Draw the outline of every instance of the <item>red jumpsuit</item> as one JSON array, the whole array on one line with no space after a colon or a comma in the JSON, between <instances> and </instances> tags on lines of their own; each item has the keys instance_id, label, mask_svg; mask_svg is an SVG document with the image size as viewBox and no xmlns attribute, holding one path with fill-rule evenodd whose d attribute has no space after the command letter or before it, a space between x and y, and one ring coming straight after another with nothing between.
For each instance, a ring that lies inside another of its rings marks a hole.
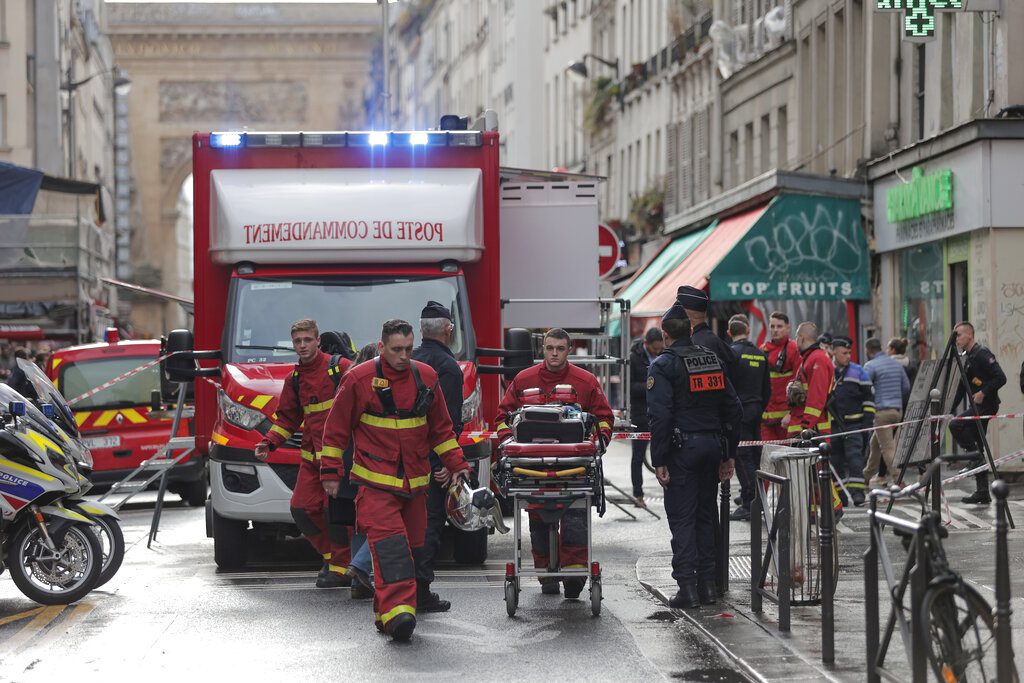
<instances>
[{"instance_id":1,"label":"red jumpsuit","mask_svg":"<svg viewBox=\"0 0 1024 683\"><path fill-rule=\"evenodd\" d=\"M347 534L335 534L333 539L327 527L326 514L326 496L320 482L319 465L315 455L321 447L324 424L333 400L336 385L329 374L331 356L319 351L317 356L311 364L296 364L293 374L286 378L272 421L273 425L262 440L273 450L280 446L301 426L303 430L300 451L302 459L290 503L292 516L300 530L328 564L330 571L344 575L352 558ZM336 371L343 373L349 366L349 360L340 357ZM294 387L293 376L299 377L298 396Z\"/></svg>"},{"instance_id":2,"label":"red jumpsuit","mask_svg":"<svg viewBox=\"0 0 1024 683\"><path fill-rule=\"evenodd\" d=\"M499 439L503 440L512 434L507 422L508 414L524 406L523 391L530 389L540 389L542 399L530 398L528 402L534 404L548 402L542 398L551 395L557 385L569 385L575 390L577 401L581 409L596 416L601 433L605 439L610 439L614 417L608 401L596 377L588 371L568 363L560 373L552 373L544 363L522 370L508 387L499 406L499 412L495 421ZM561 568L584 568L587 558L585 515L589 512L582 510L570 510L563 516L560 540ZM548 528L532 510L529 514L533 558L536 568L546 568L548 563ZM550 402L559 402L553 397Z\"/></svg>"},{"instance_id":3,"label":"red jumpsuit","mask_svg":"<svg viewBox=\"0 0 1024 683\"><path fill-rule=\"evenodd\" d=\"M788 339L781 344L769 340L761 348L767 354L770 374L770 399L762 414L761 435L763 440L783 440L789 438L787 429L781 426L781 419L790 412L786 392L787 386L794 377L800 362L800 355L797 345L793 340ZM779 355L785 347L785 355L781 370L778 365Z\"/></svg>"},{"instance_id":4,"label":"red jumpsuit","mask_svg":"<svg viewBox=\"0 0 1024 683\"><path fill-rule=\"evenodd\" d=\"M320 476L323 481L339 480L344 472L343 453L351 442L353 449L353 463L349 478L359 486L356 501L357 526L367 537L373 560L375 589L374 608L376 624L384 631L391 619L404 612L415 616L417 588L413 553L423 545L426 521L425 493L432 473L428 455L432 449L448 470L454 472L469 469L455 437L442 393L437 389L426 416L411 415L418 387L411 371L398 372L381 359L381 378L376 377L376 361L367 361L350 370L344 378L327 419L320 461ZM425 364L413 360L426 387L437 387L437 373ZM391 388L397 414L387 413L375 388Z\"/></svg>"},{"instance_id":5,"label":"red jumpsuit","mask_svg":"<svg viewBox=\"0 0 1024 683\"><path fill-rule=\"evenodd\" d=\"M821 434L831 434L831 416L826 407L828 399L833 387L835 376L834 364L827 354L817 344L813 344L802 352L802 363L796 374L808 396L804 405L790 408L790 422L787 429L790 438L799 438L803 430L812 430ZM839 510L843 507L834 482L832 483L834 510Z\"/></svg>"}]
</instances>

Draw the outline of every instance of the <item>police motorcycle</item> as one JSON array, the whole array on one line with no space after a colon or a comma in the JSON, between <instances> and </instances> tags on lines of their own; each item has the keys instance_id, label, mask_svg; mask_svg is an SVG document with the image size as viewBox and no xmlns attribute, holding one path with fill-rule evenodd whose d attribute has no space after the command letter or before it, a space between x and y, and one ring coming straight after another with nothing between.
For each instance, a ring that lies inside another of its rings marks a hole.
<instances>
[{"instance_id":1,"label":"police motorcycle","mask_svg":"<svg viewBox=\"0 0 1024 683\"><path fill-rule=\"evenodd\" d=\"M119 516L112 507L98 502L85 500L84 496L93 487L89 478L93 463L89 449L81 442L79 431L70 406L45 374L35 364L23 359L18 359L19 368L23 371L35 394L32 401L40 411L52 414L51 420L65 440L68 453L73 455L79 475L80 490L63 501L65 507L86 517L93 523L91 530L99 539L102 550L102 563L99 577L94 588L104 585L117 573L123 561L125 550L125 543Z\"/></svg>"},{"instance_id":2,"label":"police motorcycle","mask_svg":"<svg viewBox=\"0 0 1024 683\"><path fill-rule=\"evenodd\" d=\"M101 545L89 518L65 506L66 499L81 490L81 476L76 466L75 446L47 415L10 387L0 385L0 572L8 569L17 587L30 599L45 605L67 604L79 600L95 587L101 568ZM54 406L48 406L47 413L53 414Z\"/></svg>"}]
</instances>

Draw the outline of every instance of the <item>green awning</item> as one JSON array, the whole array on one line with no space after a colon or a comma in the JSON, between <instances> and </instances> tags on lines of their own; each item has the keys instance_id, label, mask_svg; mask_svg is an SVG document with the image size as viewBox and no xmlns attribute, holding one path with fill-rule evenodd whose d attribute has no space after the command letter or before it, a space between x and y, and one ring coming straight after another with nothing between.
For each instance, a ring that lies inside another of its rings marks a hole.
<instances>
[{"instance_id":1,"label":"green awning","mask_svg":"<svg viewBox=\"0 0 1024 683\"><path fill-rule=\"evenodd\" d=\"M668 273L677 266L712 232L715 223L701 230L680 237L667 244L616 296L627 299L634 303L642 297ZM618 335L619 325L618 319L613 319L609 326L609 333L613 336Z\"/></svg>"},{"instance_id":2,"label":"green awning","mask_svg":"<svg viewBox=\"0 0 1024 683\"><path fill-rule=\"evenodd\" d=\"M729 300L774 299L831 301L842 300L868 300L870 296L868 276L870 257L861 221L860 201L853 199L843 199L809 195L783 194L776 197L758 220L711 272L710 293L712 300Z\"/></svg>"}]
</instances>

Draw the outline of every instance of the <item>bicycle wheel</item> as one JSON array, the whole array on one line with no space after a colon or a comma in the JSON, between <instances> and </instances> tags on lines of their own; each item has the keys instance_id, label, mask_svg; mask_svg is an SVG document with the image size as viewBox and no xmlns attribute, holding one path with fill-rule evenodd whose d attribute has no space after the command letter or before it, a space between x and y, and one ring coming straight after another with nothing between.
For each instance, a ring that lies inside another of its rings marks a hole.
<instances>
[{"instance_id":1,"label":"bicycle wheel","mask_svg":"<svg viewBox=\"0 0 1024 683\"><path fill-rule=\"evenodd\" d=\"M930 588L925 594L920 609L919 628L927 629L925 636L928 660L936 679L945 683L976 681L997 681L996 642L993 617L989 605L973 587L959 581Z\"/></svg>"}]
</instances>

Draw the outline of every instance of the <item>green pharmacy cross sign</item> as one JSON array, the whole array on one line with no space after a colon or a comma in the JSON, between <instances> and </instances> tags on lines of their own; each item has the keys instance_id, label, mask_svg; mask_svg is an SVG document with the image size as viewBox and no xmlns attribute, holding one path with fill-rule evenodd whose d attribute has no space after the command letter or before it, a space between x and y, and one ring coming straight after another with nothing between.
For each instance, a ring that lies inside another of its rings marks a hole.
<instances>
[{"instance_id":1,"label":"green pharmacy cross sign","mask_svg":"<svg viewBox=\"0 0 1024 683\"><path fill-rule=\"evenodd\" d=\"M936 11L963 11L965 7L965 0L876 0L876 9L880 11L904 11L904 30L906 39L919 42L933 39L935 34L936 20Z\"/></svg>"}]
</instances>

